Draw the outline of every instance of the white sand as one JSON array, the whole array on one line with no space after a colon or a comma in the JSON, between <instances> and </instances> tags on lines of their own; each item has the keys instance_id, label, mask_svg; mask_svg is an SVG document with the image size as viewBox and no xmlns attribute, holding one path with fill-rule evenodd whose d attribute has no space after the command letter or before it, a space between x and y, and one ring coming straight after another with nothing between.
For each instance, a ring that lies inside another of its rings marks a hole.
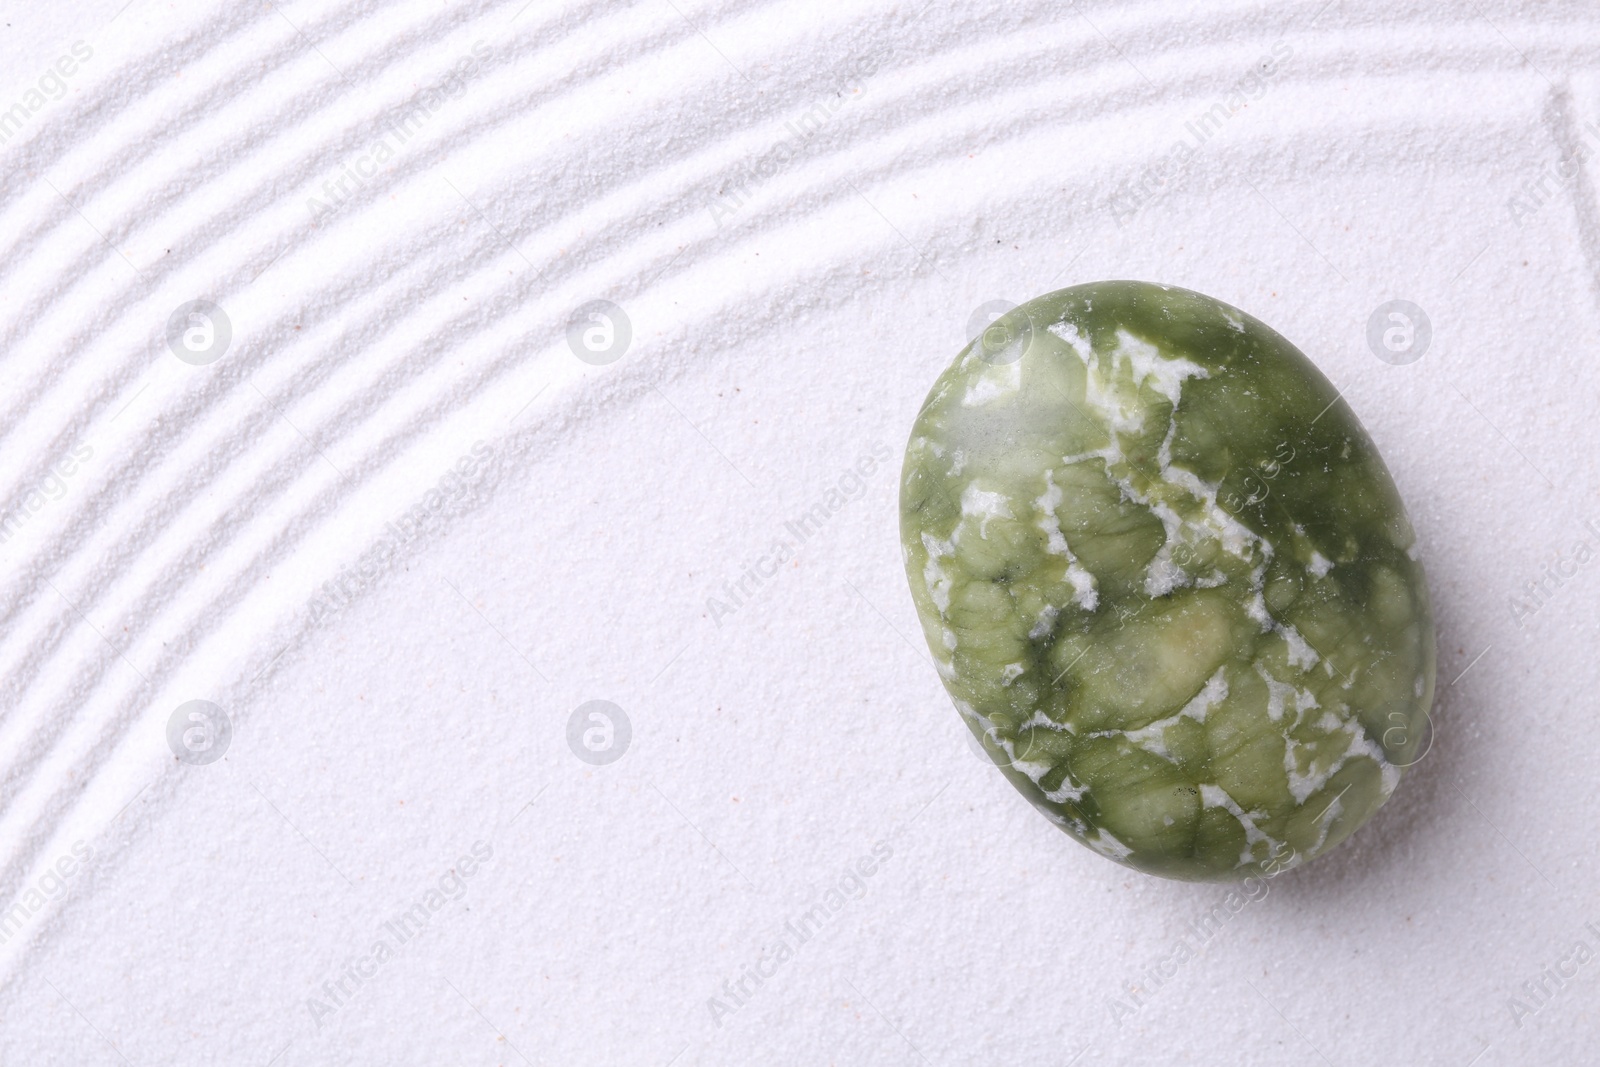
<instances>
[{"instance_id":1,"label":"white sand","mask_svg":"<svg viewBox=\"0 0 1600 1067\"><path fill-rule=\"evenodd\" d=\"M1596 345L1600 218L1590 163L1564 181L1556 165L1600 135L1600 39L1592 7L1373 3L998 5L578 3L171 4L7 11L1 107L24 106L0 152L0 513L25 516L0 549L0 999L0 1063L167 1064L1496 1063L1586 1063L1600 1034L1594 716L1597 573L1574 545L1600 550ZM1118 276L1190 286L1254 312L1300 345L1341 389L1380 445L1411 508L1437 606L1441 655L1437 745L1372 824L1335 853L1226 906L1226 889L1152 881L1073 845L979 760L922 650L896 542L896 473L910 419L981 305ZM1368 316L1394 297L1426 308L1434 339L1418 362L1392 367L1366 347ZM634 340L616 363L581 363L564 339L572 310L598 298L624 307ZM193 367L167 349L167 317L199 297L223 307L234 337L219 361ZM191 699L224 708L233 737L219 762L180 764L167 744L168 720ZM591 699L623 708L632 738L615 763L584 763L568 745L569 716ZM387 135L415 95L443 86L412 137ZM1549 563L1567 571L1521 619L1512 603ZM1181 169L1173 146L1218 103L1206 141ZM1546 202L1514 220L1508 201L1543 176ZM427 929L402 945L389 924L419 905ZM48 72L80 40L91 54L58 82Z\"/></svg>"}]
</instances>

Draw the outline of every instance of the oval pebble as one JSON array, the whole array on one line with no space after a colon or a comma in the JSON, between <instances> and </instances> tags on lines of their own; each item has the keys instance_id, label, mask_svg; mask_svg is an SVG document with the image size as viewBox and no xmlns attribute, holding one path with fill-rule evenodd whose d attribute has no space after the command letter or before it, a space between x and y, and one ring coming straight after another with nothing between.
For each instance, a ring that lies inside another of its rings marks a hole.
<instances>
[{"instance_id":1,"label":"oval pebble","mask_svg":"<svg viewBox=\"0 0 1600 1067\"><path fill-rule=\"evenodd\" d=\"M1425 581L1403 504L1375 446L1335 389L1301 352L1257 318L1191 290L1111 280L1040 296L1002 316L961 352L934 385L909 437L901 485L901 533L911 591L938 673L967 724L1012 783L1062 830L1109 859L1152 874L1188 880L1233 880L1279 873L1331 849L1372 816L1424 750L1435 680L1434 632Z\"/></svg>"}]
</instances>

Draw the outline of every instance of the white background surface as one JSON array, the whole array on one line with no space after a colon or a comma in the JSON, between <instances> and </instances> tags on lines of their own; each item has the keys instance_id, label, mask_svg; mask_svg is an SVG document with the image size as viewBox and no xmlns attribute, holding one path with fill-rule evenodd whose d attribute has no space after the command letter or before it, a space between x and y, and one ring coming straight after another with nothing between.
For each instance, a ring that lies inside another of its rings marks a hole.
<instances>
[{"instance_id":1,"label":"white background surface","mask_svg":"<svg viewBox=\"0 0 1600 1067\"><path fill-rule=\"evenodd\" d=\"M1504 1064L1592 1062L1600 1027L1594 719L1597 572L1573 553L1600 515L1595 365L1600 233L1592 159L1520 221L1507 203L1581 145L1600 146L1600 26L1584 4L1059 5L596 3L169 4L5 5L5 107L81 39L95 54L0 152L1 505L13 512L79 442L94 453L0 550L0 895L27 920L0 948L0 1062L99 1064ZM1269 883L1201 946L1191 930L1228 892L1128 873L1070 842L978 759L924 655L898 556L895 474L912 415L982 304L1120 276L1187 285L1253 312L1300 345L1340 388L1382 449L1417 525L1439 621L1436 745L1375 820L1335 853ZM347 207L313 222L306 203L479 40L493 55ZM313 610L320 585L355 563L479 441L492 454L431 525L335 612ZM714 622L708 605L878 442L895 455L745 603ZM1278 44L1292 54L1131 219L1115 199ZM204 296L233 323L230 349L207 367L179 362L162 337L173 308ZM458 890L415 939L337 1002L323 991L441 881ZM1421 360L1393 367L1366 346L1368 315L1394 297L1425 308L1434 336ZM580 363L564 340L567 317L592 298L622 306L634 340L616 363ZM234 733L221 761L180 763L165 740L174 709L198 698L225 708ZM596 698L623 708L633 735L620 760L591 767L568 748L568 716ZM724 990L839 886L856 892L741 1005ZM1512 606L1561 552L1569 574L1530 616ZM778 166L757 168L819 102L829 117ZM62 882L47 873L79 841L94 857ZM1543 1003L1522 987L1558 966L1571 975ZM892 855L864 879L841 880L880 841ZM477 842L493 855L459 883L449 873Z\"/></svg>"}]
</instances>

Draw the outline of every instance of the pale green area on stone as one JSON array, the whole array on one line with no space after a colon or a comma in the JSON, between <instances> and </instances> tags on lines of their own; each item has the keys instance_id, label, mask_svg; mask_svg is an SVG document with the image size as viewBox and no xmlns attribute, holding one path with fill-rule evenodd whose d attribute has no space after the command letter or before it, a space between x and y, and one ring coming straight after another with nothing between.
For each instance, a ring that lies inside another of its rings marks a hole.
<instances>
[{"instance_id":1,"label":"pale green area on stone","mask_svg":"<svg viewBox=\"0 0 1600 1067\"><path fill-rule=\"evenodd\" d=\"M1374 445L1328 381L1298 350L1260 321L1199 293L1136 282L1104 282L1053 292L1015 309L963 351L933 387L908 443L901 489L903 547L914 601L942 680L985 749L1024 795L1067 832L1102 854L1149 873L1192 880L1233 879L1287 869L1334 847L1374 813L1417 757L1434 691L1435 639L1424 578L1402 503Z\"/></svg>"}]
</instances>

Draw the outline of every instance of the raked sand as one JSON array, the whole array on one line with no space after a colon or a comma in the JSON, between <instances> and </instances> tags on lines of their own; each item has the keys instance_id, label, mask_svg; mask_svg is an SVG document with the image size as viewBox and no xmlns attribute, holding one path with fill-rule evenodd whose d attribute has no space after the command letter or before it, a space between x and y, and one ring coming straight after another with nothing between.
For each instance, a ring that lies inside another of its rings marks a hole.
<instances>
[{"instance_id":1,"label":"raked sand","mask_svg":"<svg viewBox=\"0 0 1600 1067\"><path fill-rule=\"evenodd\" d=\"M351 1064L1579 1063L1600 1039L1594 712L1600 538L1599 283L1600 20L1585 4L1179 4L429 3L117 3L7 14L0 113L0 1063ZM1298 344L1335 383L1379 445L1415 520L1440 626L1435 745L1372 824L1329 856L1244 892L1146 879L1076 847L977 758L925 655L898 554L899 453L928 385L987 315L1050 289L1103 278L1142 278L1198 289L1254 313ZM1394 366L1368 347L1368 318L1390 299L1414 301L1432 325L1422 358ZM574 331L617 358L576 358L568 321L593 300L622 310Z\"/></svg>"}]
</instances>

